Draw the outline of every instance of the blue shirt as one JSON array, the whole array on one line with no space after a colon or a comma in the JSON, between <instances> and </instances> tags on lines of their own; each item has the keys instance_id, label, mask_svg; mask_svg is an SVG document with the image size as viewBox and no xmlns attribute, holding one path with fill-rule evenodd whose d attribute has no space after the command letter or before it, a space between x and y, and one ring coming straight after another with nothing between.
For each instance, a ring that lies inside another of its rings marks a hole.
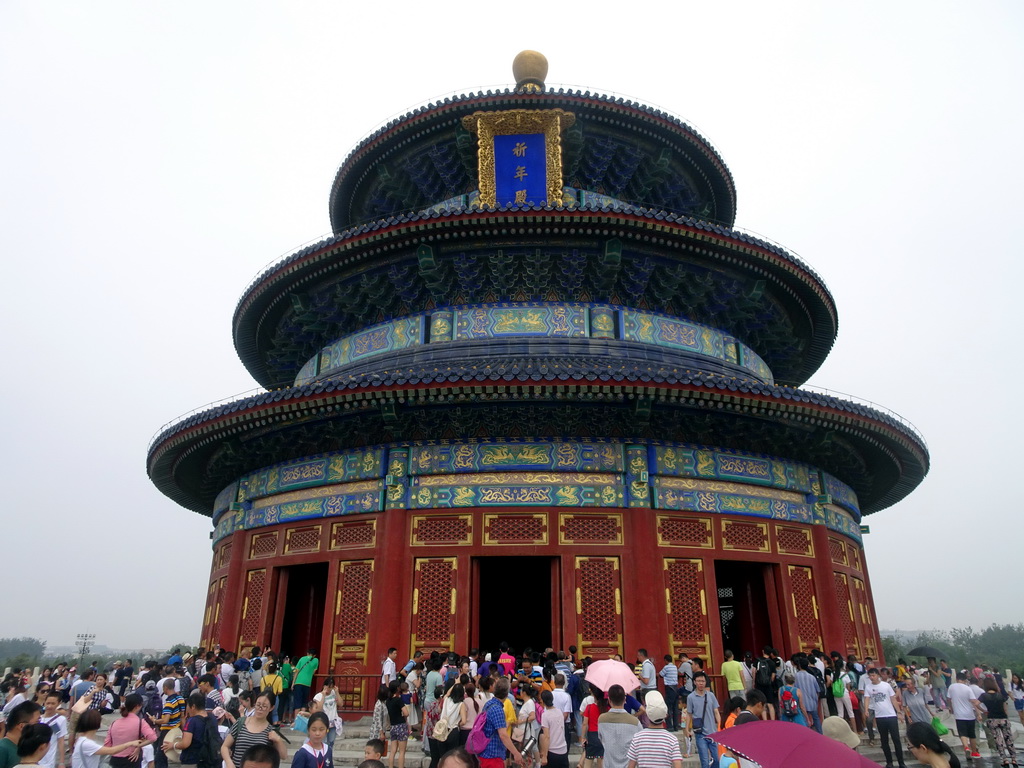
<instances>
[{"instance_id":1,"label":"blue shirt","mask_svg":"<svg viewBox=\"0 0 1024 768\"><path fill-rule=\"evenodd\" d=\"M670 662L665 664L665 665L660 672L660 675L663 679L666 687L677 687L679 682L678 668L672 663Z\"/></svg>"},{"instance_id":2,"label":"blue shirt","mask_svg":"<svg viewBox=\"0 0 1024 768\"><path fill-rule=\"evenodd\" d=\"M484 727L484 733L490 738L487 746L479 756L481 758L505 758L506 748L499 735L499 729L507 727L504 710L503 701L494 697L485 704L484 709L487 716Z\"/></svg>"},{"instance_id":3,"label":"blue shirt","mask_svg":"<svg viewBox=\"0 0 1024 768\"><path fill-rule=\"evenodd\" d=\"M627 713L635 715L639 711L642 706L638 699L627 693L624 707Z\"/></svg>"}]
</instances>

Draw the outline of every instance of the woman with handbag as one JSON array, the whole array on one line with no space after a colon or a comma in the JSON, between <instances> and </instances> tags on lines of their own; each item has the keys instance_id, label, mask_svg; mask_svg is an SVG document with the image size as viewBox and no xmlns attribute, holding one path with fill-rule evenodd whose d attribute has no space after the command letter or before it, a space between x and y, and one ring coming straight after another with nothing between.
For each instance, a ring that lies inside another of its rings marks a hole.
<instances>
[{"instance_id":1,"label":"woman with handbag","mask_svg":"<svg viewBox=\"0 0 1024 768\"><path fill-rule=\"evenodd\" d=\"M417 732L422 721L420 704L421 696L420 691L423 681L422 674L423 666L422 662L416 662L413 667L406 676L405 681L408 685L411 698L409 706L409 716L408 720L411 732Z\"/></svg>"},{"instance_id":2,"label":"woman with handbag","mask_svg":"<svg viewBox=\"0 0 1024 768\"><path fill-rule=\"evenodd\" d=\"M221 757L228 767L233 764L235 768L241 768L243 756L249 748L256 745L273 744L281 759L286 758L286 747L283 739L273 728L269 719L275 703L275 695L269 691L263 691L256 699L253 713L247 717L238 719L223 740L221 748Z\"/></svg>"},{"instance_id":3,"label":"woman with handbag","mask_svg":"<svg viewBox=\"0 0 1024 768\"><path fill-rule=\"evenodd\" d=\"M477 693L475 685L471 682L465 686L463 699L461 704L458 746L465 746L470 732L471 731L482 706L482 702L477 697Z\"/></svg>"},{"instance_id":4,"label":"woman with handbag","mask_svg":"<svg viewBox=\"0 0 1024 768\"><path fill-rule=\"evenodd\" d=\"M456 683L442 697L441 711L428 740L431 759L429 768L437 768L438 763L445 754L458 745L462 708L465 697L465 690L462 684Z\"/></svg>"},{"instance_id":5,"label":"woman with handbag","mask_svg":"<svg viewBox=\"0 0 1024 768\"><path fill-rule=\"evenodd\" d=\"M537 701L538 691L532 684L524 684L519 687L518 697L521 703L517 718L517 722L512 732L512 741L523 757L523 765L528 768L536 764L539 756L537 748L540 730L539 719L537 715L538 705Z\"/></svg>"},{"instance_id":6,"label":"woman with handbag","mask_svg":"<svg viewBox=\"0 0 1024 768\"><path fill-rule=\"evenodd\" d=\"M141 764L141 751L139 747L155 742L157 737L155 732L141 715L142 705L142 697L136 694L131 694L126 697L121 709L121 717L110 724L104 744L105 748L131 741L141 741L138 747L129 747L113 753L109 763L111 768L138 768ZM90 705L89 711L101 712Z\"/></svg>"}]
</instances>

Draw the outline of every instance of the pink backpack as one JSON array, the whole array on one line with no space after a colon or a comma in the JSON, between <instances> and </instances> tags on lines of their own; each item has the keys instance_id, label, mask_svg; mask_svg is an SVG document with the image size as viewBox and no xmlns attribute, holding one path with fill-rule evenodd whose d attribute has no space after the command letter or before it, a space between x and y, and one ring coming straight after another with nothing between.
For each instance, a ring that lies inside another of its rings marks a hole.
<instances>
[{"instance_id":1,"label":"pink backpack","mask_svg":"<svg viewBox=\"0 0 1024 768\"><path fill-rule=\"evenodd\" d=\"M476 717L468 736L465 746L468 752L475 755L480 755L487 747L491 737L485 733L485 727L487 720L487 711L491 704L495 703L500 706L500 702L496 699L491 699L484 706Z\"/></svg>"}]
</instances>

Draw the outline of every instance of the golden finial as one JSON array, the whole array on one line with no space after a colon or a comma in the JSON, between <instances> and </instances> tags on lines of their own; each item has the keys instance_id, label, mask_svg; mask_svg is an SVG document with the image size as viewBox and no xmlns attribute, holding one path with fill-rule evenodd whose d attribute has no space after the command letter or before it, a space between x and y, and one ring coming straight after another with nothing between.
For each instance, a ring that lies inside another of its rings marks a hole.
<instances>
[{"instance_id":1,"label":"golden finial","mask_svg":"<svg viewBox=\"0 0 1024 768\"><path fill-rule=\"evenodd\" d=\"M513 74L516 80L516 91L538 93L544 91L544 83L548 70L548 62L544 55L536 51L524 50L517 55L513 62Z\"/></svg>"}]
</instances>

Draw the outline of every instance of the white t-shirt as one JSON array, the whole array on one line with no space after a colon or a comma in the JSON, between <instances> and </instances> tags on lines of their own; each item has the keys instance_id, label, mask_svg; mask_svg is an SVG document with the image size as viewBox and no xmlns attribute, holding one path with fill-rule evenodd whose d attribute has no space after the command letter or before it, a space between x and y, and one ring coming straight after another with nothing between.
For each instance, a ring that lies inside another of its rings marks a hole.
<instances>
[{"instance_id":1,"label":"white t-shirt","mask_svg":"<svg viewBox=\"0 0 1024 768\"><path fill-rule=\"evenodd\" d=\"M72 768L99 768L101 756L96 754L101 747L101 745L83 736L79 736L76 741L72 756Z\"/></svg>"},{"instance_id":2,"label":"white t-shirt","mask_svg":"<svg viewBox=\"0 0 1024 768\"><path fill-rule=\"evenodd\" d=\"M395 662L389 656L383 660L381 682L386 685L395 680L397 676Z\"/></svg>"},{"instance_id":3,"label":"white t-shirt","mask_svg":"<svg viewBox=\"0 0 1024 768\"><path fill-rule=\"evenodd\" d=\"M41 759L39 764L48 768L54 768L56 761L58 744L58 740L62 737L66 739L68 735L67 722L67 718L56 713L54 716L48 718L45 716L40 717L40 723L49 726L53 732L50 742L49 748L45 756Z\"/></svg>"},{"instance_id":4,"label":"white t-shirt","mask_svg":"<svg viewBox=\"0 0 1024 768\"><path fill-rule=\"evenodd\" d=\"M478 671L478 665L475 659L470 661L470 676L475 679L477 675Z\"/></svg>"},{"instance_id":5,"label":"white t-shirt","mask_svg":"<svg viewBox=\"0 0 1024 768\"><path fill-rule=\"evenodd\" d=\"M874 712L876 718L883 717L896 717L896 712L891 700L895 694L891 684L881 681L876 684L869 682L865 687L864 692L870 703L870 707Z\"/></svg>"},{"instance_id":6,"label":"white t-shirt","mask_svg":"<svg viewBox=\"0 0 1024 768\"><path fill-rule=\"evenodd\" d=\"M7 716L14 707L27 700L25 695L22 693L17 693L4 705L2 710L3 720L6 720Z\"/></svg>"},{"instance_id":7,"label":"white t-shirt","mask_svg":"<svg viewBox=\"0 0 1024 768\"><path fill-rule=\"evenodd\" d=\"M591 695L589 695L583 699L579 708L580 714L584 713L589 705L595 703L595 698Z\"/></svg>"},{"instance_id":8,"label":"white t-shirt","mask_svg":"<svg viewBox=\"0 0 1024 768\"><path fill-rule=\"evenodd\" d=\"M552 693L554 707L564 713L571 714L572 712L572 702L571 697L565 690L556 688Z\"/></svg>"},{"instance_id":9,"label":"white t-shirt","mask_svg":"<svg viewBox=\"0 0 1024 768\"><path fill-rule=\"evenodd\" d=\"M321 703L323 712L327 717L332 727L337 727L337 695L333 692L325 697L322 691L314 695L314 700Z\"/></svg>"},{"instance_id":10,"label":"white t-shirt","mask_svg":"<svg viewBox=\"0 0 1024 768\"><path fill-rule=\"evenodd\" d=\"M961 682L957 682L949 686L947 692L947 696L950 700L952 713L955 720L975 720L976 712L971 702L972 699L977 699L977 695L973 692L971 687Z\"/></svg>"}]
</instances>

